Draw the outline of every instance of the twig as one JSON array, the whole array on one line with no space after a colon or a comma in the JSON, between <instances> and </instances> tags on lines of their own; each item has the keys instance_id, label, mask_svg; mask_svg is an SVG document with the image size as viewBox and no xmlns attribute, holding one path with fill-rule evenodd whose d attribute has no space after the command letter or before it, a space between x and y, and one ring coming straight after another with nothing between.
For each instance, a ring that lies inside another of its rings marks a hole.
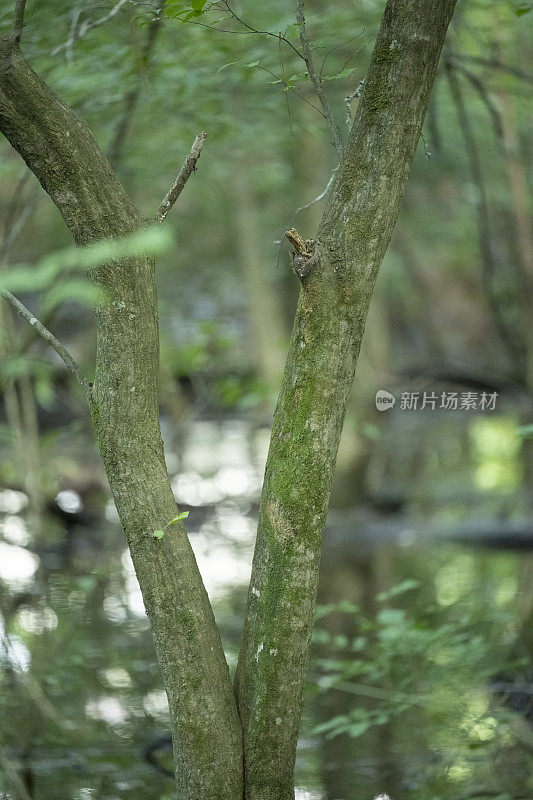
<instances>
[{"instance_id":1,"label":"twig","mask_svg":"<svg viewBox=\"0 0 533 800\"><path fill-rule=\"evenodd\" d=\"M103 24L118 13L118 12L129 0L118 0L108 13L93 22L83 22L75 33L71 32L67 41L56 47L50 52L50 56L56 56L64 50L68 50L71 49L75 41L84 37L87 33ZM22 0L18 0L18 2L22 2Z\"/></svg>"},{"instance_id":2,"label":"twig","mask_svg":"<svg viewBox=\"0 0 533 800\"><path fill-rule=\"evenodd\" d=\"M201 132L196 137L189 153L176 178L171 187L163 199L153 220L158 223L162 223L181 193L187 181L192 173L196 168L196 164L199 158L207 135L206 132Z\"/></svg>"},{"instance_id":3,"label":"twig","mask_svg":"<svg viewBox=\"0 0 533 800\"><path fill-rule=\"evenodd\" d=\"M308 73L311 80L329 126L333 142L338 154L339 158L342 158L344 147L339 127L332 114L324 87L320 76L316 70L312 56L310 44L306 29L304 13L304 0L296 0L297 15L296 16L299 29L302 52L307 68Z\"/></svg>"},{"instance_id":4,"label":"twig","mask_svg":"<svg viewBox=\"0 0 533 800\"><path fill-rule=\"evenodd\" d=\"M65 48L67 63L71 66L73 62L73 47L75 42L76 32L78 28L78 23L84 9L79 8L75 8L73 12L69 33Z\"/></svg>"},{"instance_id":5,"label":"twig","mask_svg":"<svg viewBox=\"0 0 533 800\"><path fill-rule=\"evenodd\" d=\"M346 40L338 44L331 48L325 55L323 59L319 74L320 80L322 77L326 61L331 54L340 48L353 41L358 37L363 35L366 29L363 26L361 33Z\"/></svg>"},{"instance_id":6,"label":"twig","mask_svg":"<svg viewBox=\"0 0 533 800\"><path fill-rule=\"evenodd\" d=\"M445 68L452 99L456 110L468 160L472 180L478 191L477 206L480 251L483 269L482 276L496 326L513 365L516 376L523 374L525 354L523 338L505 317L505 307L498 296L497 281L502 271L501 261L495 249L491 227L489 203L481 162L476 140L467 111L459 81L452 63L446 60Z\"/></svg>"},{"instance_id":7,"label":"twig","mask_svg":"<svg viewBox=\"0 0 533 800\"><path fill-rule=\"evenodd\" d=\"M348 95L344 99L346 107L346 124L350 127L352 123L351 114L351 104L354 99L360 97L363 88L365 83L365 78L363 78L358 84L356 88Z\"/></svg>"},{"instance_id":8,"label":"twig","mask_svg":"<svg viewBox=\"0 0 533 800\"><path fill-rule=\"evenodd\" d=\"M297 214L307 209L321 200L327 195L333 183L338 171L340 165L340 161L333 170L326 186L322 192L308 203L296 209L296 214Z\"/></svg>"},{"instance_id":9,"label":"twig","mask_svg":"<svg viewBox=\"0 0 533 800\"><path fill-rule=\"evenodd\" d=\"M252 33L269 36L285 42L294 51L297 56L305 61L305 56L301 53L298 50L286 37L281 35L281 33L276 34L270 31L259 30L251 26L236 14L229 4L228 0L222 0L222 4L228 11L233 18Z\"/></svg>"},{"instance_id":10,"label":"twig","mask_svg":"<svg viewBox=\"0 0 533 800\"><path fill-rule=\"evenodd\" d=\"M484 66L502 71L514 76L515 77L530 83L533 83L533 75L529 74L514 66L503 63L497 59L486 59L461 53L454 52L450 54L452 59L456 59L464 61L469 61Z\"/></svg>"},{"instance_id":11,"label":"twig","mask_svg":"<svg viewBox=\"0 0 533 800\"><path fill-rule=\"evenodd\" d=\"M503 126L501 116L498 110L494 104L482 81L474 74L469 70L457 62L452 57L451 64L467 78L477 92L480 98L489 111L497 138L503 139Z\"/></svg>"},{"instance_id":12,"label":"twig","mask_svg":"<svg viewBox=\"0 0 533 800\"><path fill-rule=\"evenodd\" d=\"M292 85L291 85L281 77L276 74L267 68L258 65L254 68L263 71L273 77L275 81L280 83L284 86L288 93L289 91L299 99L315 110L319 114L326 119L326 118L322 110L308 99Z\"/></svg>"},{"instance_id":13,"label":"twig","mask_svg":"<svg viewBox=\"0 0 533 800\"><path fill-rule=\"evenodd\" d=\"M66 349L48 329L13 295L6 290L0 289L0 296L9 302L20 316L26 320L34 329L57 353L76 378L85 389L89 397L92 390L90 384L77 363Z\"/></svg>"},{"instance_id":14,"label":"twig","mask_svg":"<svg viewBox=\"0 0 533 800\"><path fill-rule=\"evenodd\" d=\"M117 124L108 153L108 160L115 169L120 160L125 142L142 90L142 76L149 68L152 54L158 35L162 27L163 20L162 13L167 0L160 0L155 10L156 16L149 26L145 42L140 55L140 66L136 88L126 93L123 113Z\"/></svg>"},{"instance_id":15,"label":"twig","mask_svg":"<svg viewBox=\"0 0 533 800\"><path fill-rule=\"evenodd\" d=\"M26 0L16 0L13 18L13 39L18 44L20 43L24 22L24 17L26 2Z\"/></svg>"}]
</instances>

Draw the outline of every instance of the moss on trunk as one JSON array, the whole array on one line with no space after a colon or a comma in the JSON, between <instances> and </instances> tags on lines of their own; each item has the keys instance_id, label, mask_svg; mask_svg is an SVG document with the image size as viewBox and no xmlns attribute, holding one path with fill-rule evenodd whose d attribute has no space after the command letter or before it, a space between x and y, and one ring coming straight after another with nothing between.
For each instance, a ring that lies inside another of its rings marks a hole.
<instances>
[{"instance_id":1,"label":"moss on trunk","mask_svg":"<svg viewBox=\"0 0 533 800\"><path fill-rule=\"evenodd\" d=\"M453 12L455 0L388 0L355 121L316 239L321 257L303 281L280 397L276 408L260 508L259 526L236 684L245 748L245 790L248 800L288 800L293 797L293 770L318 576L322 539L332 478L342 426L376 276L391 236L418 140L447 27Z\"/></svg>"}]
</instances>

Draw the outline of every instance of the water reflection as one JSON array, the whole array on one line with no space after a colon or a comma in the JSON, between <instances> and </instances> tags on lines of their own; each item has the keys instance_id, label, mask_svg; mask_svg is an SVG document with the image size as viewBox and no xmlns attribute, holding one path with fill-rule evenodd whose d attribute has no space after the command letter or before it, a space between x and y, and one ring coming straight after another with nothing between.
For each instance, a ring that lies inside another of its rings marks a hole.
<instances>
[{"instance_id":1,"label":"water reflection","mask_svg":"<svg viewBox=\"0 0 533 800\"><path fill-rule=\"evenodd\" d=\"M512 497L520 514L523 504L516 500L522 464L512 422L496 420L488 434L485 420L457 427L456 421L437 436L410 419L384 433L368 467L368 505L331 511L328 523L319 600L320 606L297 761L297 797L301 800L367 800L384 791L397 800L455 800L486 789L486 796L531 794L532 729L514 679L527 671L531 653L522 634L527 560L511 552L471 550L433 540L430 534L471 530L472 513L502 511L500 499ZM0 559L3 677L0 692L7 756L21 775L31 771L35 797L162 798L172 796L171 757L168 733L168 707L133 566L121 534L114 504L101 491L87 495L74 481L56 495L56 509L37 530L29 521L27 496L9 487L0 491ZM166 432L166 458L178 504L189 511L187 529L220 626L230 667L235 666L252 555L261 480L270 432L241 420L198 421L179 431L179 442ZM529 701L528 681L521 681L521 697Z\"/></svg>"}]
</instances>

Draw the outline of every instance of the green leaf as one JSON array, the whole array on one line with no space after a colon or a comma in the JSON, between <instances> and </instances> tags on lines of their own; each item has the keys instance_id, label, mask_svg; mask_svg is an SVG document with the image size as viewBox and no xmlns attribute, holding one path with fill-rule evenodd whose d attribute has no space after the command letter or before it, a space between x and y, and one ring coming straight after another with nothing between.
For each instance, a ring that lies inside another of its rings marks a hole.
<instances>
[{"instance_id":1,"label":"green leaf","mask_svg":"<svg viewBox=\"0 0 533 800\"><path fill-rule=\"evenodd\" d=\"M325 722L315 726L311 732L314 736L315 735L343 728L350 723L350 718L345 715L340 715L329 719Z\"/></svg>"},{"instance_id":2,"label":"green leaf","mask_svg":"<svg viewBox=\"0 0 533 800\"><path fill-rule=\"evenodd\" d=\"M385 592L380 592L377 596L377 600L381 602L413 590L418 588L420 585L419 581L412 579L407 579Z\"/></svg>"},{"instance_id":3,"label":"green leaf","mask_svg":"<svg viewBox=\"0 0 533 800\"><path fill-rule=\"evenodd\" d=\"M378 613L377 617L379 624L388 627L392 627L397 630L405 623L405 613L403 609L389 608L385 608Z\"/></svg>"},{"instance_id":4,"label":"green leaf","mask_svg":"<svg viewBox=\"0 0 533 800\"><path fill-rule=\"evenodd\" d=\"M346 68L334 75L328 76L324 76L323 79L325 81L339 80L349 76L354 72L356 68Z\"/></svg>"},{"instance_id":5,"label":"green leaf","mask_svg":"<svg viewBox=\"0 0 533 800\"><path fill-rule=\"evenodd\" d=\"M46 316L63 302L74 301L85 305L94 306L103 305L106 299L106 295L103 289L95 284L91 283L86 279L79 278L63 280L47 292L41 308L39 311L40 315Z\"/></svg>"},{"instance_id":6,"label":"green leaf","mask_svg":"<svg viewBox=\"0 0 533 800\"><path fill-rule=\"evenodd\" d=\"M164 536L164 531L162 530L155 530L152 535L153 537L154 538L159 540L163 538Z\"/></svg>"},{"instance_id":7,"label":"green leaf","mask_svg":"<svg viewBox=\"0 0 533 800\"><path fill-rule=\"evenodd\" d=\"M187 518L190 512L186 511L179 514L169 522L168 522L166 527L177 523L182 520Z\"/></svg>"},{"instance_id":8,"label":"green leaf","mask_svg":"<svg viewBox=\"0 0 533 800\"><path fill-rule=\"evenodd\" d=\"M185 12L187 5L179 0L167 0L164 10L165 15L169 17Z\"/></svg>"},{"instance_id":9,"label":"green leaf","mask_svg":"<svg viewBox=\"0 0 533 800\"><path fill-rule=\"evenodd\" d=\"M226 64L220 67L217 71L217 74L223 70L232 66L240 65L244 68L250 68L250 69L255 67L259 64L259 60L248 62L237 61L233 61Z\"/></svg>"},{"instance_id":10,"label":"green leaf","mask_svg":"<svg viewBox=\"0 0 533 800\"><path fill-rule=\"evenodd\" d=\"M370 728L371 722L367 720L362 720L351 725L346 729L348 734L352 738L357 738L363 734Z\"/></svg>"},{"instance_id":11,"label":"green leaf","mask_svg":"<svg viewBox=\"0 0 533 800\"><path fill-rule=\"evenodd\" d=\"M533 6L532 4L526 4L519 6L516 10L516 15L519 17L525 14L526 14L532 10Z\"/></svg>"}]
</instances>

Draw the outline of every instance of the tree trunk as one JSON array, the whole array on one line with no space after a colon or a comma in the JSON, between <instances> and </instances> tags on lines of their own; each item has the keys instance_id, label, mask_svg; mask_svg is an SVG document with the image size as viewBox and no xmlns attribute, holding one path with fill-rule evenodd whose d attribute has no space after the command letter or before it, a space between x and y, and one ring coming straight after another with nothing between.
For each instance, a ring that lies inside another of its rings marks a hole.
<instances>
[{"instance_id":1,"label":"tree trunk","mask_svg":"<svg viewBox=\"0 0 533 800\"><path fill-rule=\"evenodd\" d=\"M180 797L194 800L235 800L242 797L242 757L241 730L227 665L212 611L183 525L172 527L172 532L157 541L151 534L176 516L176 506L166 472L158 416L159 371L158 324L153 260L140 256L104 264L94 275L108 292L110 301L96 312L98 334L95 378L91 401L91 412L105 468L133 559L150 623L169 701L176 760L176 775ZM0 129L28 164L61 212L78 245L131 234L144 224L84 123L53 94L28 65L10 36L0 40Z\"/></svg>"},{"instance_id":2,"label":"tree trunk","mask_svg":"<svg viewBox=\"0 0 533 800\"><path fill-rule=\"evenodd\" d=\"M374 282L392 233L419 137L444 38L455 4L454 0L388 0L351 134L317 237L318 258L302 285L280 397L275 413L261 502L258 532L236 686L245 747L245 793L250 800L288 800L293 797L293 772L304 681L312 626L322 538L333 470L349 391L351 387Z\"/></svg>"}]
</instances>

